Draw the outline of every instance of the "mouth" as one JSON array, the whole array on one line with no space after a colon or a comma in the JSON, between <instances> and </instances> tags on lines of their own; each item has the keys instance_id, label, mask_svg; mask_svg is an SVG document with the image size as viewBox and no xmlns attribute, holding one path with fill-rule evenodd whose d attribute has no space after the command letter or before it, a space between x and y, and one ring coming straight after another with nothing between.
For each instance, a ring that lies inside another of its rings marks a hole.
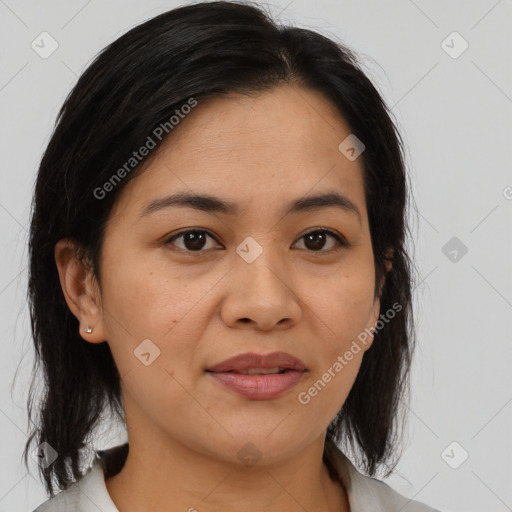
<instances>
[{"instance_id":1,"label":"mouth","mask_svg":"<svg viewBox=\"0 0 512 512\"><path fill-rule=\"evenodd\" d=\"M234 356L206 369L206 375L211 376L215 382L220 383L223 388L249 399L256 400L264 400L273 399L285 394L297 385L308 371L300 359L285 352L275 352L267 354L247 353Z\"/></svg>"},{"instance_id":2,"label":"mouth","mask_svg":"<svg viewBox=\"0 0 512 512\"><path fill-rule=\"evenodd\" d=\"M288 373L286 372L295 371L288 368L284 368L276 367L271 369L261 368L250 368L243 370L231 370L223 372L215 372L211 370L205 370L214 373L229 373L243 375L260 375L279 374Z\"/></svg>"},{"instance_id":3,"label":"mouth","mask_svg":"<svg viewBox=\"0 0 512 512\"><path fill-rule=\"evenodd\" d=\"M254 375L255 374L285 373L288 371L297 371L299 372L307 370L301 360L285 352L274 352L267 354L247 353L234 356L215 365L207 368L206 371L211 372L234 373Z\"/></svg>"},{"instance_id":4,"label":"mouth","mask_svg":"<svg viewBox=\"0 0 512 512\"><path fill-rule=\"evenodd\" d=\"M297 386L307 372L284 369L283 371L271 373L242 373L230 371L228 372L207 372L207 375L211 376L213 380L221 385L223 389L228 390L248 399L255 400L269 400L277 398L285 394Z\"/></svg>"},{"instance_id":5,"label":"mouth","mask_svg":"<svg viewBox=\"0 0 512 512\"><path fill-rule=\"evenodd\" d=\"M252 400L265 400L274 399L285 394L295 387L304 377L308 370L300 360L284 352L276 352L265 355L251 353L243 354L233 357L205 370L206 374L211 377L225 389Z\"/></svg>"}]
</instances>

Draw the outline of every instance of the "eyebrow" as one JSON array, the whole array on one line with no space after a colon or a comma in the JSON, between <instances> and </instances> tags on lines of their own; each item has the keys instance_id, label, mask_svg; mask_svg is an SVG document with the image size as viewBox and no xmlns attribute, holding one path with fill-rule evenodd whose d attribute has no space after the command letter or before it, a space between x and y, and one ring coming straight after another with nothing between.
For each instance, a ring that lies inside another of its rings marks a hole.
<instances>
[{"instance_id":1,"label":"eyebrow","mask_svg":"<svg viewBox=\"0 0 512 512\"><path fill-rule=\"evenodd\" d=\"M182 192L176 194L156 199L152 201L144 207L139 217L141 218L166 208L175 207L183 207L195 209L206 212L220 213L226 215L237 216L240 212L240 208L236 203L206 194L197 194ZM356 215L360 224L362 224L362 217L359 209L354 202L342 194L334 192L323 193L305 197L292 201L285 206L284 215L308 211L316 210L324 208L335 207L352 214Z\"/></svg>"}]
</instances>

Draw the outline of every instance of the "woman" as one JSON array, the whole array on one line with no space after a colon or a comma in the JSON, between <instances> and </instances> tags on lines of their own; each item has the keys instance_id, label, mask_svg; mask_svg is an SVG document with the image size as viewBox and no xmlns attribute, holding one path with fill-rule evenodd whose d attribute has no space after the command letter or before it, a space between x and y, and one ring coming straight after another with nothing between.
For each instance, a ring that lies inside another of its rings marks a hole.
<instances>
[{"instance_id":1,"label":"woman","mask_svg":"<svg viewBox=\"0 0 512 512\"><path fill-rule=\"evenodd\" d=\"M407 186L400 138L383 101L348 49L312 31L275 25L259 8L242 3L217 2L188 5L165 13L138 26L109 45L84 72L59 113L57 125L42 160L37 178L31 224L29 293L34 343L47 383L39 421L24 451L37 444L41 473L50 497L37 511L79 510L126 511L148 510L341 511L432 511L429 507L406 499L372 476L382 467L389 474L398 457L399 401L405 393L412 352L411 267L405 248ZM128 443L95 454L92 466L82 473L85 449L107 406L126 424ZM343 452L350 451L364 475Z\"/></svg>"}]
</instances>

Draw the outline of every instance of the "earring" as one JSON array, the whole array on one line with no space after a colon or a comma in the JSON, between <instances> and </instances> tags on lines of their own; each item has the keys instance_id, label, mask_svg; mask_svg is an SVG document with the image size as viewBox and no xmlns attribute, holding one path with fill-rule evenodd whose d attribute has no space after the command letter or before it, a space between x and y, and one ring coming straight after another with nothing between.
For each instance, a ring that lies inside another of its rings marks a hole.
<instances>
[{"instance_id":1,"label":"earring","mask_svg":"<svg viewBox=\"0 0 512 512\"><path fill-rule=\"evenodd\" d=\"M93 327L87 326L86 326L84 330L85 333L91 333L93 329L91 328Z\"/></svg>"}]
</instances>

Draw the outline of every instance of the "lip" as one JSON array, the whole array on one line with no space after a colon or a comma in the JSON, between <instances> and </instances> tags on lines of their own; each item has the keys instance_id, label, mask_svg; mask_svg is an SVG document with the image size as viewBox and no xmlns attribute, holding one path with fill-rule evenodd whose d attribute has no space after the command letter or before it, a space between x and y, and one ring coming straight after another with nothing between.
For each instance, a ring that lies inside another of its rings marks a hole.
<instances>
[{"instance_id":1,"label":"lip","mask_svg":"<svg viewBox=\"0 0 512 512\"><path fill-rule=\"evenodd\" d=\"M303 377L307 371L302 361L285 352L275 352L266 355L251 353L241 354L226 360L216 365L206 369L207 373L219 383L245 397L256 400L264 400L276 398L296 386ZM253 374L249 375L237 373L236 372L252 369L271 369L278 367L287 370L282 374Z\"/></svg>"},{"instance_id":2,"label":"lip","mask_svg":"<svg viewBox=\"0 0 512 512\"><path fill-rule=\"evenodd\" d=\"M274 352L267 354L245 353L230 358L214 366L207 368L207 371L214 372L219 372L240 371L257 368L270 369L277 367L284 368L291 370L302 372L306 370L304 363L299 359L285 352Z\"/></svg>"},{"instance_id":3,"label":"lip","mask_svg":"<svg viewBox=\"0 0 512 512\"><path fill-rule=\"evenodd\" d=\"M247 375L225 372L209 372L208 374L218 382L230 389L247 398L255 400L267 400L275 398L282 395L296 386L306 373L306 371L299 371L291 370L281 374L253 375Z\"/></svg>"}]
</instances>

